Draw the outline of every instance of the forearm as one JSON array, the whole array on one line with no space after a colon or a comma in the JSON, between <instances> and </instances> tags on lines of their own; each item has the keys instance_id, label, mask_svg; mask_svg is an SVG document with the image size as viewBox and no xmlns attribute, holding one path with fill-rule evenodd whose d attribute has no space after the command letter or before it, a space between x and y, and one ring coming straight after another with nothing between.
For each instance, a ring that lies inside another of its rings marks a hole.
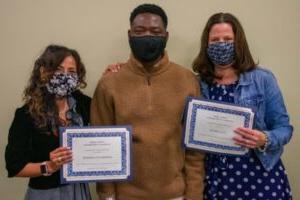
<instances>
[{"instance_id":1,"label":"forearm","mask_svg":"<svg viewBox=\"0 0 300 200\"><path fill-rule=\"evenodd\" d=\"M14 176L19 177L37 177L42 175L41 172L40 167L41 163L29 163L27 164L26 164L24 168L17 174Z\"/></svg>"},{"instance_id":2,"label":"forearm","mask_svg":"<svg viewBox=\"0 0 300 200\"><path fill-rule=\"evenodd\" d=\"M22 170L14 176L19 177L38 177L43 175L41 171L41 166L42 162L38 163L30 163L26 164ZM60 168L54 164L50 161L46 161L46 163L49 175L50 175L55 172Z\"/></svg>"}]
</instances>

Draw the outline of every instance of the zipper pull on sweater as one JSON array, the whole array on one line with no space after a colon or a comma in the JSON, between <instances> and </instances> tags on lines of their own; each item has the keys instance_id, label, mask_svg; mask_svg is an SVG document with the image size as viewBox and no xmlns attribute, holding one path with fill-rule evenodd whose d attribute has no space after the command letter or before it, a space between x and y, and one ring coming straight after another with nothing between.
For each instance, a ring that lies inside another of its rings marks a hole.
<instances>
[{"instance_id":1,"label":"zipper pull on sweater","mask_svg":"<svg viewBox=\"0 0 300 200\"><path fill-rule=\"evenodd\" d=\"M147 83L149 87L151 85L150 76L147 76Z\"/></svg>"},{"instance_id":2,"label":"zipper pull on sweater","mask_svg":"<svg viewBox=\"0 0 300 200\"><path fill-rule=\"evenodd\" d=\"M150 81L151 77L149 73L146 73L146 83L149 87L151 84L151 79Z\"/></svg>"}]
</instances>

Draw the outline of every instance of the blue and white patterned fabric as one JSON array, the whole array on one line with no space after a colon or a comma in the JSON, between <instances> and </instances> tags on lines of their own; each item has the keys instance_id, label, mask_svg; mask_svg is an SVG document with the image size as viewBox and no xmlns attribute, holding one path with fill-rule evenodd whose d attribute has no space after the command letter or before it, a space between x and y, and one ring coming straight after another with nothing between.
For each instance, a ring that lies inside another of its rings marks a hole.
<instances>
[{"instance_id":1,"label":"blue and white patterned fabric","mask_svg":"<svg viewBox=\"0 0 300 200\"><path fill-rule=\"evenodd\" d=\"M73 98L75 97L69 96L68 99L69 110L66 113L66 119L70 121L73 126L82 126L84 125L83 120L81 116L81 115L76 112L76 100Z\"/></svg>"},{"instance_id":2,"label":"blue and white patterned fabric","mask_svg":"<svg viewBox=\"0 0 300 200\"><path fill-rule=\"evenodd\" d=\"M227 65L233 63L233 62L235 58L235 52L234 43L230 42L217 42L208 45L207 52L210 59L215 65L222 65L220 66Z\"/></svg>"},{"instance_id":3,"label":"blue and white patterned fabric","mask_svg":"<svg viewBox=\"0 0 300 200\"><path fill-rule=\"evenodd\" d=\"M251 108L255 114L254 121L254 128L263 131L268 137L268 143L264 152L257 150L253 150L266 170L269 171L277 164L283 152L283 148L291 139L293 131L293 126L289 123L289 118L282 94L276 80L275 76L268 70L258 67L256 69L240 74L239 80L234 91L234 104ZM209 91L210 85L201 80L200 84L203 97L209 100Z\"/></svg>"},{"instance_id":4,"label":"blue and white patterned fabric","mask_svg":"<svg viewBox=\"0 0 300 200\"><path fill-rule=\"evenodd\" d=\"M76 101L73 96L68 96L67 98L69 109L66 113L66 119L70 122L69 126L82 126L84 125L83 120L81 116L81 115L76 112ZM52 131L52 132L57 134L58 136L58 127L54 118L52 118L49 120L51 125Z\"/></svg>"},{"instance_id":5,"label":"blue and white patterned fabric","mask_svg":"<svg viewBox=\"0 0 300 200\"><path fill-rule=\"evenodd\" d=\"M71 73L55 72L53 76L50 80L49 83L46 84L47 89L49 93L54 94L59 97L64 97L71 94L71 93L75 91L78 85L78 77L76 73Z\"/></svg>"},{"instance_id":6,"label":"blue and white patterned fabric","mask_svg":"<svg viewBox=\"0 0 300 200\"><path fill-rule=\"evenodd\" d=\"M265 170L260 161L251 150L248 156L231 156L212 154L207 154L205 163L206 171L204 199L209 200L259 200L257 199L266 200L288 200L292 199L290 188L286 173L281 161L281 160L269 171ZM221 101L230 103L234 103L234 91L238 82L230 85L212 85L209 89L209 98L213 100Z\"/></svg>"}]
</instances>

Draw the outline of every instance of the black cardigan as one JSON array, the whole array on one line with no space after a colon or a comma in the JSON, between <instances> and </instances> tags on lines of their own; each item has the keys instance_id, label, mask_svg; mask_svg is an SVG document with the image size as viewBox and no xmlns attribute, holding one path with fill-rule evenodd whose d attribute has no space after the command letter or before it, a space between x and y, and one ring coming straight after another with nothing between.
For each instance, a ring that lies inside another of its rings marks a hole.
<instances>
[{"instance_id":1,"label":"black cardigan","mask_svg":"<svg viewBox=\"0 0 300 200\"><path fill-rule=\"evenodd\" d=\"M24 168L26 164L30 162L34 163L49 160L49 153L53 150L59 147L59 138L53 134L48 134L51 133L51 129L46 129L44 130L36 128L33 123L33 120L28 112L28 106L24 105L16 110L14 119L11 126L9 130L8 143L6 147L5 156L6 162L6 166L8 173L8 177L13 177L17 174ZM58 171L49 176L42 176L30 178L29 183L29 187L36 189L46 189L58 187L60 184L60 172ZM91 98L83 94L79 91L77 91L72 94L76 101L76 110L82 117L84 125L88 125L90 117L90 108Z\"/></svg>"}]
</instances>

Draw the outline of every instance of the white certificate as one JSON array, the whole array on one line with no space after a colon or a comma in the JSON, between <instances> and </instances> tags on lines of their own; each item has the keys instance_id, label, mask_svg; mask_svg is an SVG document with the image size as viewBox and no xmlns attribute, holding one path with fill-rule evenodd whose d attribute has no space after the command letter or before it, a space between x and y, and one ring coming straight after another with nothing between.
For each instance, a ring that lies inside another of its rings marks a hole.
<instances>
[{"instance_id":1,"label":"white certificate","mask_svg":"<svg viewBox=\"0 0 300 200\"><path fill-rule=\"evenodd\" d=\"M61 172L61 183L97 181L103 181L126 180L131 177L131 126L110 126L96 127L90 126L88 127L71 127L61 128L60 133L60 142L62 147L70 147L73 154L73 158L72 162L63 165Z\"/></svg>"},{"instance_id":2,"label":"white certificate","mask_svg":"<svg viewBox=\"0 0 300 200\"><path fill-rule=\"evenodd\" d=\"M230 104L219 103L210 101L193 98L188 98L186 107L185 120L184 143L187 148L197 149L215 153L237 155L243 155L247 153L248 149L235 144L232 138L237 134L233 131L239 127L243 127L252 128L254 114L251 109Z\"/></svg>"}]
</instances>

